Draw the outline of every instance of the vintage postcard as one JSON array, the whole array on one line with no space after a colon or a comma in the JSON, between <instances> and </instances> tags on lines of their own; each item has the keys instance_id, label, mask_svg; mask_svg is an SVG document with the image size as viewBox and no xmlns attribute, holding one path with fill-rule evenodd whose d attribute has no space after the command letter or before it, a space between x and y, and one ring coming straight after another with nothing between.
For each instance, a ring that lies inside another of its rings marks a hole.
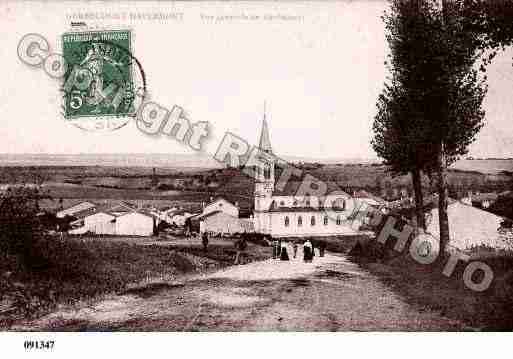
<instances>
[{"instance_id":1,"label":"vintage postcard","mask_svg":"<svg viewBox=\"0 0 513 359\"><path fill-rule=\"evenodd\" d=\"M513 0L337 0L322 2L290 2L10 1L0 3L2 88L0 98L0 328L3 335L22 335L17 350L26 353L56 352L66 339L51 332L153 332L214 332L248 332L346 332L331 338L344 341L348 332L470 332L513 330L513 105L509 98L513 88ZM372 337L364 337L363 346L374 347ZM305 340L288 338L296 348Z\"/></svg>"}]
</instances>

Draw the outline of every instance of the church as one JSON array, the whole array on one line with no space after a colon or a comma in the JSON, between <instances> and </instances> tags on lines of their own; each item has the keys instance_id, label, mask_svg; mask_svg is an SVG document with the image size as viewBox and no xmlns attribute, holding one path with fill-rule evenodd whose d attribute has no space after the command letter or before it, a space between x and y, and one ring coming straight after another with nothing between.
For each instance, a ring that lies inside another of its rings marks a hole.
<instances>
[{"instance_id":1,"label":"church","mask_svg":"<svg viewBox=\"0 0 513 359\"><path fill-rule=\"evenodd\" d=\"M270 235L277 238L296 237L334 236L357 234L359 226L355 223L347 220L352 208L346 208L346 201L341 200L340 196L332 196L328 195L323 197L309 196L298 197L294 195L295 191L280 193L275 193L275 172L276 164L267 162L263 167L255 170L254 211L253 217L255 232ZM267 122L264 115L259 144L259 150L272 155L272 149Z\"/></svg>"}]
</instances>

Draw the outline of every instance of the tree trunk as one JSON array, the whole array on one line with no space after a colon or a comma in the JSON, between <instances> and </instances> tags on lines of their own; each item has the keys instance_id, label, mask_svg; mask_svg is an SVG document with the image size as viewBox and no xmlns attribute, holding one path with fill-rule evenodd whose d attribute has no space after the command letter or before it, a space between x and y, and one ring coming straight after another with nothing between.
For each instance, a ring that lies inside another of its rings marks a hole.
<instances>
[{"instance_id":1,"label":"tree trunk","mask_svg":"<svg viewBox=\"0 0 513 359\"><path fill-rule=\"evenodd\" d=\"M422 183L421 172L419 168L415 168L411 173L413 186L414 190L415 205L415 209L417 221L417 226L422 229L426 230L425 216L423 210L423 202Z\"/></svg>"},{"instance_id":2,"label":"tree trunk","mask_svg":"<svg viewBox=\"0 0 513 359\"><path fill-rule=\"evenodd\" d=\"M447 164L445 154L444 140L442 136L439 143L437 163L438 167L437 176L438 197L439 223L440 244L439 259L442 259L449 243L450 239L448 213L447 214L448 203L448 199L446 179L446 170ZM442 0L442 14L444 26L447 25L449 18L449 11L448 6L449 0ZM444 120L448 122L448 103L445 103L442 114ZM444 94L448 99L448 92L444 87Z\"/></svg>"},{"instance_id":3,"label":"tree trunk","mask_svg":"<svg viewBox=\"0 0 513 359\"><path fill-rule=\"evenodd\" d=\"M437 187L438 191L439 230L440 238L440 253L442 256L445 252L450 240L448 215L447 211L448 205L448 200L446 180L446 163L444 153L444 147L442 142L438 155Z\"/></svg>"}]
</instances>

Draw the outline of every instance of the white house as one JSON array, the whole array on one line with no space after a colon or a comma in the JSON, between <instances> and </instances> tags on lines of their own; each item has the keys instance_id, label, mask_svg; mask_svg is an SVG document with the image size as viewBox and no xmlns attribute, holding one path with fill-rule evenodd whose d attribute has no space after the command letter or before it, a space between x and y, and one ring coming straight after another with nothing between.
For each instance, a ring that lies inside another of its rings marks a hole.
<instances>
[{"instance_id":1,"label":"white house","mask_svg":"<svg viewBox=\"0 0 513 359\"><path fill-rule=\"evenodd\" d=\"M503 219L499 216L472 206L456 201L448 205L448 211L450 238L450 245L459 249L464 250L474 246L484 244L496 248L512 249L512 242L505 236L500 234L498 230ZM439 237L438 209L434 207L427 218L427 231L437 238Z\"/></svg>"},{"instance_id":2,"label":"white house","mask_svg":"<svg viewBox=\"0 0 513 359\"><path fill-rule=\"evenodd\" d=\"M112 235L116 234L116 222L115 224L116 217L112 214L105 212L98 212L86 216L76 221L71 223L72 226L82 225L79 227L69 231L70 234L82 234L87 232L91 232L97 234L105 234Z\"/></svg>"},{"instance_id":3,"label":"white house","mask_svg":"<svg viewBox=\"0 0 513 359\"><path fill-rule=\"evenodd\" d=\"M134 212L127 213L117 217L115 221L116 227L116 234L119 235L150 236L153 235L155 227L158 224L156 218L149 214L133 211Z\"/></svg>"},{"instance_id":4,"label":"white house","mask_svg":"<svg viewBox=\"0 0 513 359\"><path fill-rule=\"evenodd\" d=\"M104 210L91 214L84 215L84 216L71 224L75 226L81 225L81 227L71 230L69 234L81 234L91 232L95 234L112 235L123 235L146 236L150 236L154 234L155 227L159 224L159 220L156 216L129 208L121 208L117 205L108 210Z\"/></svg>"},{"instance_id":5,"label":"white house","mask_svg":"<svg viewBox=\"0 0 513 359\"><path fill-rule=\"evenodd\" d=\"M200 232L221 233L231 234L238 233L246 233L253 232L253 222L247 219L242 219L221 211L213 211L196 216L192 219L199 221Z\"/></svg>"}]
</instances>

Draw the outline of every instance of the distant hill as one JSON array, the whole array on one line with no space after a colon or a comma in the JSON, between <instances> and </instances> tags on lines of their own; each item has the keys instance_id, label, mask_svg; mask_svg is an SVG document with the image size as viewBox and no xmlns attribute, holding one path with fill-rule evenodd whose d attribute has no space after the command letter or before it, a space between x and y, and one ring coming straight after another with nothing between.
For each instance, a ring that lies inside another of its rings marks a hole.
<instances>
[{"instance_id":1,"label":"distant hill","mask_svg":"<svg viewBox=\"0 0 513 359\"><path fill-rule=\"evenodd\" d=\"M124 167L148 167L171 168L220 168L220 165L209 154L0 154L0 166L101 166Z\"/></svg>"},{"instance_id":2,"label":"distant hill","mask_svg":"<svg viewBox=\"0 0 513 359\"><path fill-rule=\"evenodd\" d=\"M102 166L125 167L144 167L206 169L214 169L223 167L213 158L213 155L205 153L195 154L0 154L0 166ZM465 159L455 163L451 168L464 171L473 171L488 174L496 174L504 171L513 172L513 159L479 159L471 160ZM284 160L294 164L301 163L317 163L330 165L335 164L375 164L381 162L376 159L354 158L314 158L295 156L282 156Z\"/></svg>"},{"instance_id":3,"label":"distant hill","mask_svg":"<svg viewBox=\"0 0 513 359\"><path fill-rule=\"evenodd\" d=\"M158 153L154 154L0 154L0 166L104 166L127 167L165 167L174 168L178 167L205 168L219 168L223 167L213 158L213 155L207 153L189 154L163 154ZM376 163L380 161L360 158L325 158L327 159L293 156L284 156L281 158L291 163L320 163L324 164L347 163Z\"/></svg>"},{"instance_id":4,"label":"distant hill","mask_svg":"<svg viewBox=\"0 0 513 359\"><path fill-rule=\"evenodd\" d=\"M497 174L501 172L513 172L513 159L472 159L474 160L467 159L457 161L451 168L464 171L474 171L486 174Z\"/></svg>"}]
</instances>

